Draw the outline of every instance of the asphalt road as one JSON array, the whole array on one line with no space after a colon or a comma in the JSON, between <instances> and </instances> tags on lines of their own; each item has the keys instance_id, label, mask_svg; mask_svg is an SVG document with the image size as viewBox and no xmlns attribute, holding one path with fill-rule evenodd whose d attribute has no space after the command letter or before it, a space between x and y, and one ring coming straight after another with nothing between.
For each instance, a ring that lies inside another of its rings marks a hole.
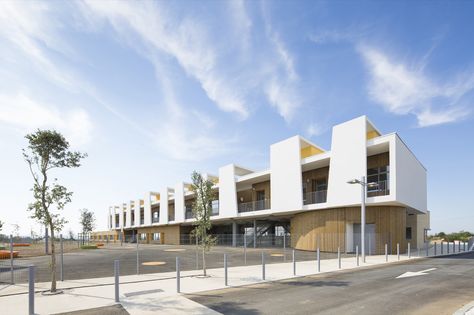
<instances>
[{"instance_id":1,"label":"asphalt road","mask_svg":"<svg viewBox=\"0 0 474 315\"><path fill-rule=\"evenodd\" d=\"M135 244L124 244L123 246L113 245L100 249L88 250L81 250L64 254L64 279L69 280L102 277L113 277L113 264L116 259L120 260L120 275L135 275L137 270L136 263L137 256ZM139 263L140 273L153 273L175 271L175 258L180 257L181 270L196 270L196 253L195 246L185 245L178 246L166 245L141 245L139 247ZM15 283L24 283L28 281L28 272L26 265L36 265L36 282L50 281L50 256L32 257L15 259ZM245 265L243 248L216 246L206 256L206 264L208 268L214 268L223 267L223 256L225 252L228 256L229 267ZM246 264L261 264L261 253L264 252L266 256L266 263L280 263L285 260L290 262L292 254L291 249L273 248L260 249L248 248ZM0 282L10 282L10 260L0 261ZM297 261L308 260L315 260L315 252L297 251L296 255ZM336 253L321 253L321 259L336 258ZM161 262L165 263L158 266L152 266L142 265L150 262ZM58 254L57 259L57 279L59 279L59 270L60 258ZM201 256L199 256L199 267L202 268ZM285 254L286 258L281 255Z\"/></svg>"},{"instance_id":2,"label":"asphalt road","mask_svg":"<svg viewBox=\"0 0 474 315\"><path fill-rule=\"evenodd\" d=\"M337 272L325 275L319 275L244 287L204 292L186 297L224 314L378 314L451 314L474 299L474 252L464 254L425 259L354 271ZM396 279L396 277L408 272L415 272L435 268L424 275Z\"/></svg>"}]
</instances>

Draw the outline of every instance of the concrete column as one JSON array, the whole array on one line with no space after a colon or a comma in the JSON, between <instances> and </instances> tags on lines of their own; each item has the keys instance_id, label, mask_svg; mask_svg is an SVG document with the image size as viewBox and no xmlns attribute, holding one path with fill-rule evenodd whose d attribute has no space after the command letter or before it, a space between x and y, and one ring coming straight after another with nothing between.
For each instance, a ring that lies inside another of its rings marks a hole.
<instances>
[{"instance_id":1,"label":"concrete column","mask_svg":"<svg viewBox=\"0 0 474 315\"><path fill-rule=\"evenodd\" d=\"M255 219L254 222L254 236L253 234L254 238L254 248L256 248L257 234L257 223Z\"/></svg>"},{"instance_id":2,"label":"concrete column","mask_svg":"<svg viewBox=\"0 0 474 315\"><path fill-rule=\"evenodd\" d=\"M232 223L232 246L235 247L237 246L237 224L234 220Z\"/></svg>"}]
</instances>

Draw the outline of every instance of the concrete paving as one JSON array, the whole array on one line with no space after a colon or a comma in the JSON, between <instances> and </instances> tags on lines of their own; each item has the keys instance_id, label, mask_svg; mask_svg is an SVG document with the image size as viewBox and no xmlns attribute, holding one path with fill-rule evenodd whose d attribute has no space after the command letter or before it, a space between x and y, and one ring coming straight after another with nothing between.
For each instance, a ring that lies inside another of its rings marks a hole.
<instances>
[{"instance_id":1,"label":"concrete paving","mask_svg":"<svg viewBox=\"0 0 474 315\"><path fill-rule=\"evenodd\" d=\"M181 294L176 293L176 272L124 276L120 277L120 302L125 310L131 315L140 314L218 314L218 311L186 298L185 294L195 294L199 292L217 290L225 288L223 268L213 268L208 270L209 277L202 277L200 271L190 270L181 272ZM104 277L88 279L74 280L58 282L58 287L64 290L63 294L47 297L38 292L35 297L36 314L49 314L69 312L114 305L114 294L113 277ZM257 265L229 267L228 272L228 283L230 287L244 286L310 275L317 273L317 265L315 260L298 262L296 268L296 276L293 276L293 263L276 263L266 265L266 280L262 282L262 265ZM28 299L27 290L27 284L22 285L13 285L0 287L0 304L5 314L27 314ZM340 270L337 259L321 260L321 273L332 272L341 272L345 270L357 268L370 268L378 265L385 264L385 256L370 256L362 267L356 267L356 259L352 257L342 259ZM34 284L39 292L49 288L48 282ZM397 262L397 256L389 256L389 262ZM402 256L401 260L407 260L407 256Z\"/></svg>"},{"instance_id":2,"label":"concrete paving","mask_svg":"<svg viewBox=\"0 0 474 315\"><path fill-rule=\"evenodd\" d=\"M414 259L397 264L384 265L378 268L362 269L355 272L342 272L312 276L256 285L197 293L186 296L222 314L431 314L452 314L458 309L472 300L474 295L474 252L457 255L423 259ZM461 314L472 314L474 304L467 306Z\"/></svg>"}]
</instances>

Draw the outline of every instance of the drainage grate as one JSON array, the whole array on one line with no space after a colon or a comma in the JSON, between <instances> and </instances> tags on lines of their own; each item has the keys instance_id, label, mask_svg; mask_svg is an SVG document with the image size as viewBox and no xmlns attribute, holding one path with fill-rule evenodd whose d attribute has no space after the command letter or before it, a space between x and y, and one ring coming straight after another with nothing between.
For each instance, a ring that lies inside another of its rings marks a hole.
<instances>
[{"instance_id":1,"label":"drainage grate","mask_svg":"<svg viewBox=\"0 0 474 315\"><path fill-rule=\"evenodd\" d=\"M163 292L163 290L159 289L155 289L151 290L148 290L140 291L125 293L124 295L125 297L129 297L141 295L155 293Z\"/></svg>"}]
</instances>

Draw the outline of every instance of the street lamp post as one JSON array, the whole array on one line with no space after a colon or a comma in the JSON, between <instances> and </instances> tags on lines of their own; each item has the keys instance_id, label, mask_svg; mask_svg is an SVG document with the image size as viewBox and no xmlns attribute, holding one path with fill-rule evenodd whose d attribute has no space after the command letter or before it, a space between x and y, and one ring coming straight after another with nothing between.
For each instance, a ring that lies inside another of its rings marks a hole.
<instances>
[{"instance_id":1,"label":"street lamp post","mask_svg":"<svg viewBox=\"0 0 474 315\"><path fill-rule=\"evenodd\" d=\"M366 261L365 256L366 252L365 251L365 236L366 214L366 187L376 187L379 185L376 183L366 183L366 179L363 175L360 180L356 179L351 180L346 183L351 184L360 184L361 186L361 248L362 260L364 264Z\"/></svg>"}]
</instances>

